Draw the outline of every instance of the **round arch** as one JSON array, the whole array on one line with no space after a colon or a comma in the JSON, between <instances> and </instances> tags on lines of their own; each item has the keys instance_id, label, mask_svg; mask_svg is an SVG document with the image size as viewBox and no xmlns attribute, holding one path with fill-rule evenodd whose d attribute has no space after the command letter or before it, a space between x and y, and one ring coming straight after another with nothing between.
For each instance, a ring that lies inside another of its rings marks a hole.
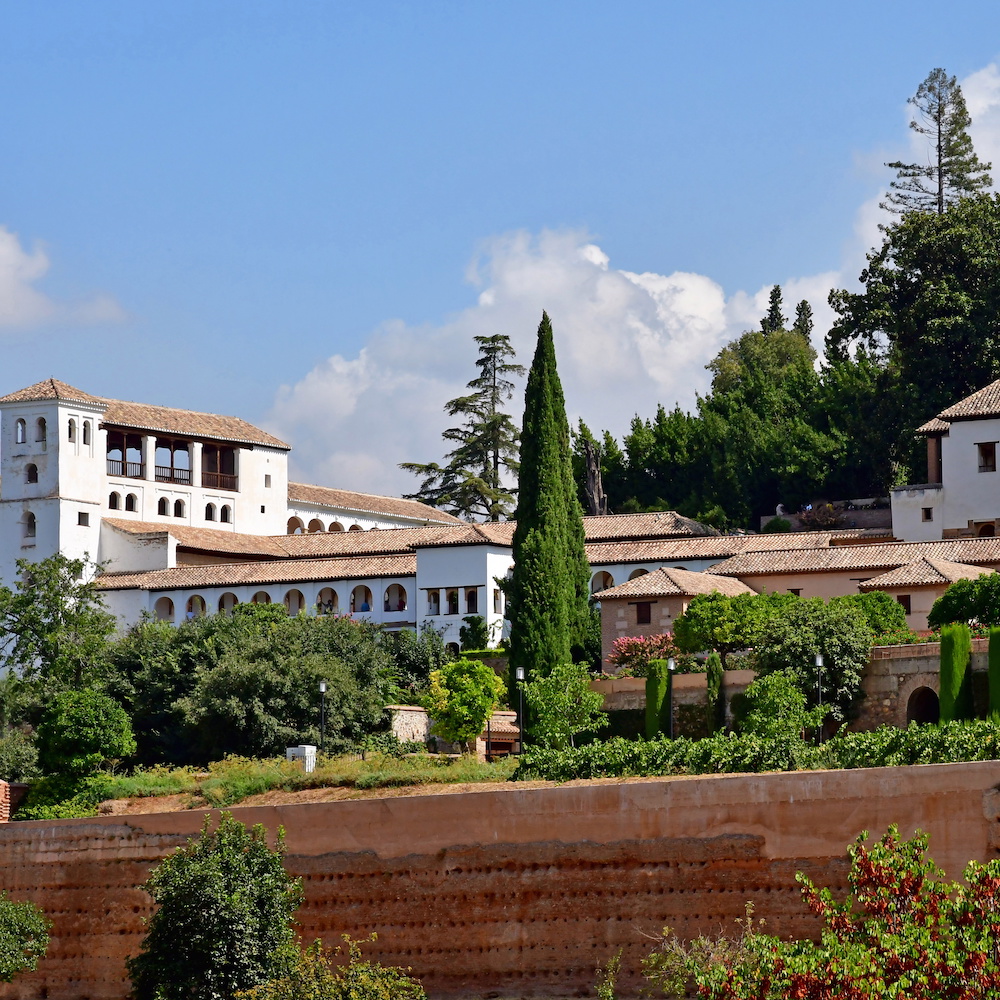
<instances>
[{"instance_id":1,"label":"round arch","mask_svg":"<svg viewBox=\"0 0 1000 1000\"><path fill-rule=\"evenodd\" d=\"M154 603L154 617L159 621L174 622L174 606L173 601L168 597L162 596Z\"/></svg>"},{"instance_id":2,"label":"round arch","mask_svg":"<svg viewBox=\"0 0 1000 1000\"><path fill-rule=\"evenodd\" d=\"M345 530L343 526L340 522L336 521L331 523L328 529L329 532L342 532Z\"/></svg>"},{"instance_id":3,"label":"round arch","mask_svg":"<svg viewBox=\"0 0 1000 1000\"><path fill-rule=\"evenodd\" d=\"M218 612L227 616L231 616L235 607L239 604L238 598L231 592L225 592L220 597L218 603Z\"/></svg>"},{"instance_id":4,"label":"round arch","mask_svg":"<svg viewBox=\"0 0 1000 1000\"><path fill-rule=\"evenodd\" d=\"M187 602L185 611L187 620L204 617L207 613L207 606L203 597L199 595L192 595Z\"/></svg>"},{"instance_id":5,"label":"round arch","mask_svg":"<svg viewBox=\"0 0 1000 1000\"><path fill-rule=\"evenodd\" d=\"M303 594L298 589L292 589L285 594L283 602L289 615L294 616L305 608L305 599Z\"/></svg>"},{"instance_id":6,"label":"round arch","mask_svg":"<svg viewBox=\"0 0 1000 1000\"><path fill-rule=\"evenodd\" d=\"M352 613L359 612L367 612L372 610L372 594L370 589L364 585L358 585L352 590L350 601L350 610Z\"/></svg>"},{"instance_id":7,"label":"round arch","mask_svg":"<svg viewBox=\"0 0 1000 1000\"><path fill-rule=\"evenodd\" d=\"M333 588L329 587L325 587L317 594L317 614L330 615L339 614L339 597L337 591Z\"/></svg>"},{"instance_id":8,"label":"round arch","mask_svg":"<svg viewBox=\"0 0 1000 1000\"><path fill-rule=\"evenodd\" d=\"M290 535L304 533L305 527L302 519L296 516L288 518L287 525L287 534Z\"/></svg>"},{"instance_id":9,"label":"round arch","mask_svg":"<svg viewBox=\"0 0 1000 1000\"><path fill-rule=\"evenodd\" d=\"M628 580L633 580L644 575L647 575L649 571L644 568L639 568L632 571L629 576Z\"/></svg>"},{"instance_id":10,"label":"round arch","mask_svg":"<svg viewBox=\"0 0 1000 1000\"><path fill-rule=\"evenodd\" d=\"M605 571L599 571L593 575L591 583L591 594L597 594L614 586L614 580L611 574Z\"/></svg>"},{"instance_id":11,"label":"round arch","mask_svg":"<svg viewBox=\"0 0 1000 1000\"><path fill-rule=\"evenodd\" d=\"M916 689L912 692L907 702L906 720L908 724L914 722L921 724L937 724L940 719L940 706L938 694L932 688L924 686Z\"/></svg>"},{"instance_id":12,"label":"round arch","mask_svg":"<svg viewBox=\"0 0 1000 1000\"><path fill-rule=\"evenodd\" d=\"M307 529L308 533L316 533L325 531L322 521L317 518L313 518L309 523Z\"/></svg>"},{"instance_id":13,"label":"round arch","mask_svg":"<svg viewBox=\"0 0 1000 1000\"><path fill-rule=\"evenodd\" d=\"M273 603L268 592L260 591L254 594L252 598L252 604L268 604Z\"/></svg>"},{"instance_id":14,"label":"round arch","mask_svg":"<svg viewBox=\"0 0 1000 1000\"><path fill-rule=\"evenodd\" d=\"M988 524L984 524L979 528L977 533L978 537L995 537L996 533L995 524L989 523Z\"/></svg>"},{"instance_id":15,"label":"round arch","mask_svg":"<svg viewBox=\"0 0 1000 1000\"><path fill-rule=\"evenodd\" d=\"M384 596L384 612L401 612L406 610L407 606L407 593L404 587L398 584L392 584L386 590Z\"/></svg>"}]
</instances>

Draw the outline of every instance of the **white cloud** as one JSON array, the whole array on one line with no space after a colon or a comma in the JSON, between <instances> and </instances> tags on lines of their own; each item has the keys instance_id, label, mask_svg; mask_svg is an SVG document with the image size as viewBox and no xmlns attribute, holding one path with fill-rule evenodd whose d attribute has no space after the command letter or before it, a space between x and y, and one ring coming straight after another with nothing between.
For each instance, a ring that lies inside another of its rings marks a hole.
<instances>
[{"instance_id":1,"label":"white cloud","mask_svg":"<svg viewBox=\"0 0 1000 1000\"><path fill-rule=\"evenodd\" d=\"M120 321L125 315L120 305L110 296L99 295L78 303L60 303L47 296L34 286L48 273L50 264L49 258L42 246L37 243L31 251L24 249L17 234L0 225L0 327L23 329L58 322L89 324Z\"/></svg>"},{"instance_id":2,"label":"white cloud","mask_svg":"<svg viewBox=\"0 0 1000 1000\"><path fill-rule=\"evenodd\" d=\"M537 326L544 308L552 319L560 368L571 422L580 416L594 429L624 433L633 415L652 416L658 403L691 408L710 382L704 366L726 342L758 323L766 308L768 288L727 297L719 284L704 275L680 272L667 275L628 272L614 268L607 255L581 231L545 231L537 235L519 231L482 242L467 271L467 280L479 290L476 303L438 325L411 326L395 320L375 330L354 359L335 355L314 368L302 380L279 391L269 421L270 428L293 444L293 473L310 481L377 492L400 493L416 488L416 478L397 469L399 461L438 461L443 454L444 402L460 393L474 373L474 336L508 333L523 364L530 364ZM808 298L817 316L817 340L825 332L826 295L839 279L838 271L787 281L785 300L789 314L799 299ZM520 391L510 406L519 411Z\"/></svg>"}]
</instances>

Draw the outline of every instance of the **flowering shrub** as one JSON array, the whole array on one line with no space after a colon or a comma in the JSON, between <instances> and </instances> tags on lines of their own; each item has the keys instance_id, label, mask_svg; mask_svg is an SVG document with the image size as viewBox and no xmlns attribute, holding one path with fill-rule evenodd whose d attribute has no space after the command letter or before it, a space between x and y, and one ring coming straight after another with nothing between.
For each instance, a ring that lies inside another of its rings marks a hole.
<instances>
[{"instance_id":1,"label":"flowering shrub","mask_svg":"<svg viewBox=\"0 0 1000 1000\"><path fill-rule=\"evenodd\" d=\"M607 660L617 668L619 676L645 677L648 673L649 663L653 660L674 658L676 662L676 673L691 673L699 671L700 666L694 658L681 652L676 644L672 633L668 632L656 635L635 637L623 636L615 640Z\"/></svg>"}]
</instances>

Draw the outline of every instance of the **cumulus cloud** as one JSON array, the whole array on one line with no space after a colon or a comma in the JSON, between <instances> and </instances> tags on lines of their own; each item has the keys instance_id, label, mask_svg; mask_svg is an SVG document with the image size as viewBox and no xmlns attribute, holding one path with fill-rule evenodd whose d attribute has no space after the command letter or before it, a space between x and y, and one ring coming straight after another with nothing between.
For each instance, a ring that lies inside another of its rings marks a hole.
<instances>
[{"instance_id":1,"label":"cumulus cloud","mask_svg":"<svg viewBox=\"0 0 1000 1000\"><path fill-rule=\"evenodd\" d=\"M397 469L399 461L439 461L444 449L440 434L447 425L442 403L461 393L474 372L475 335L509 334L522 363L530 364L536 328L544 308L552 319L570 421L580 416L595 430L626 431L633 415L651 416L658 403L691 408L710 382L704 365L727 342L758 323L766 308L768 288L727 297L718 283L703 275L681 272L666 275L619 270L584 231L545 231L537 235L521 231L483 241L470 263L465 277L478 292L475 304L437 325L412 326L393 320L374 331L354 358L336 355L319 364L297 383L280 389L268 422L274 431L294 444L293 473L310 481L376 492L399 493L416 488L416 478ZM817 315L819 336L825 329L826 295L840 277L837 271L811 277L790 279L785 286L787 313L801 297L809 300ZM510 405L518 412L520 391Z\"/></svg>"},{"instance_id":2,"label":"cumulus cloud","mask_svg":"<svg viewBox=\"0 0 1000 1000\"><path fill-rule=\"evenodd\" d=\"M106 295L99 295L78 303L60 303L39 291L36 285L49 270L51 260L39 244L29 251L23 247L17 234L0 225L0 327L21 329L35 327L57 322L67 322L89 324L118 321L124 318L124 311L114 299Z\"/></svg>"}]
</instances>

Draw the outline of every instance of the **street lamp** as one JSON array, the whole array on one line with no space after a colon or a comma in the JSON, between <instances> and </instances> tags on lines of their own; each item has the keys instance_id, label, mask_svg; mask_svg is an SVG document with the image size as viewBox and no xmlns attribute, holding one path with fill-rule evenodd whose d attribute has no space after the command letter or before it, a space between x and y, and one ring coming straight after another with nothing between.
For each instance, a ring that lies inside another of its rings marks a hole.
<instances>
[{"instance_id":1,"label":"street lamp","mask_svg":"<svg viewBox=\"0 0 1000 1000\"><path fill-rule=\"evenodd\" d=\"M817 673L818 706L822 706L822 678L824 666L824 657L822 653L815 654L815 665ZM822 732L823 722L820 721L818 732L818 744L822 744Z\"/></svg>"},{"instance_id":2,"label":"street lamp","mask_svg":"<svg viewBox=\"0 0 1000 1000\"><path fill-rule=\"evenodd\" d=\"M523 666L518 666L515 670L515 677L517 682L518 690L519 707L518 714L519 748L519 753L523 754L524 744L524 724L523 701L523 684L525 680L525 670Z\"/></svg>"},{"instance_id":3,"label":"street lamp","mask_svg":"<svg viewBox=\"0 0 1000 1000\"><path fill-rule=\"evenodd\" d=\"M668 710L668 738L672 740L674 736L673 707L672 688L672 682L673 674L676 668L676 660L671 656L667 661L668 672L667 679L667 690L666 695Z\"/></svg>"},{"instance_id":4,"label":"street lamp","mask_svg":"<svg viewBox=\"0 0 1000 1000\"><path fill-rule=\"evenodd\" d=\"M327 690L327 684L325 680L319 681L319 691L321 695L321 735L320 748L321 752L325 752L325 698Z\"/></svg>"}]
</instances>

